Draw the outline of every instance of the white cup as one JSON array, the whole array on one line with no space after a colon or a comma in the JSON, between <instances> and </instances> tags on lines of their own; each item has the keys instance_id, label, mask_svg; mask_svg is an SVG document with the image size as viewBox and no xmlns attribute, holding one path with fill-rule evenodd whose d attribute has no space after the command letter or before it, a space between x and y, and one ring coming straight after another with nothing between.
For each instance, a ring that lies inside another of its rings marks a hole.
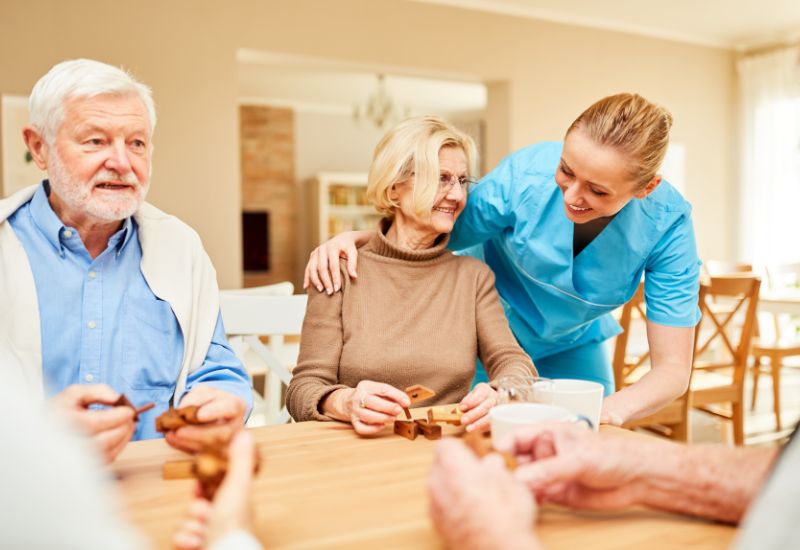
<instances>
[{"instance_id":1,"label":"white cup","mask_svg":"<svg viewBox=\"0 0 800 550\"><path fill-rule=\"evenodd\" d=\"M590 421L593 429L598 431L603 399L604 388L602 384L592 381L572 379L553 379L550 387L542 391L551 393L552 398L549 402L556 406L564 408L576 416L584 417Z\"/></svg>"},{"instance_id":2,"label":"white cup","mask_svg":"<svg viewBox=\"0 0 800 550\"><path fill-rule=\"evenodd\" d=\"M578 417L565 408L541 403L520 403L501 404L492 408L489 412L491 431L492 444L496 447L499 441L518 429L539 423L554 421L580 421Z\"/></svg>"}]
</instances>

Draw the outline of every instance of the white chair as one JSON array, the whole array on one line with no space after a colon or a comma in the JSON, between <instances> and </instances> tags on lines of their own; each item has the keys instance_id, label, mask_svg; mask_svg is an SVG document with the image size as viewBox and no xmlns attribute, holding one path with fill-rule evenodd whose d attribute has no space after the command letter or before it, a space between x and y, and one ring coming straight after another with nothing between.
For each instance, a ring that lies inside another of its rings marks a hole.
<instances>
[{"instance_id":1,"label":"white chair","mask_svg":"<svg viewBox=\"0 0 800 550\"><path fill-rule=\"evenodd\" d=\"M257 409L264 413L251 415L249 425L278 424L289 422L290 418L285 406L281 406L284 386L288 386L299 349L299 344L286 344L284 336L300 335L306 307L307 295L271 295L263 291L247 289L243 290L222 291L220 299L222 316L228 338L233 350L244 364L251 376L263 374L266 378L263 398L257 395ZM264 335L270 339L267 346L261 339Z\"/></svg>"}]
</instances>

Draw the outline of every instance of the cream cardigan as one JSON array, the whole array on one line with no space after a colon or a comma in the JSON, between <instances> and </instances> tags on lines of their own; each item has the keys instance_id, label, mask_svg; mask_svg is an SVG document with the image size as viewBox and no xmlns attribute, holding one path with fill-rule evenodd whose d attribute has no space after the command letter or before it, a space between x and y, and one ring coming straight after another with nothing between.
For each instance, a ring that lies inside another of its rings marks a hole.
<instances>
[{"instance_id":1,"label":"cream cardigan","mask_svg":"<svg viewBox=\"0 0 800 550\"><path fill-rule=\"evenodd\" d=\"M197 233L185 223L144 202L133 217L137 223L142 251L141 269L146 281L156 296L169 303L177 319L184 338L184 353L174 399L179 399L184 392L187 375L202 364L207 354L219 312L219 294L215 271ZM21 190L0 202L0 346L15 358L12 365L0 364L0 371L13 368L16 372L2 374L22 378L31 394L40 398L44 397L39 309L34 278L25 250L7 220L19 208L30 200L39 185L34 185Z\"/></svg>"}]
</instances>

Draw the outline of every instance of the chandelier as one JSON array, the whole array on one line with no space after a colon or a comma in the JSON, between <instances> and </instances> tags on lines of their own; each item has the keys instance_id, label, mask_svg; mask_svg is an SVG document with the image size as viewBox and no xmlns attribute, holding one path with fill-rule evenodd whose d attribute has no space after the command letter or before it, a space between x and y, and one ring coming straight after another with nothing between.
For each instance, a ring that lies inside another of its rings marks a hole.
<instances>
[{"instance_id":1,"label":"chandelier","mask_svg":"<svg viewBox=\"0 0 800 550\"><path fill-rule=\"evenodd\" d=\"M359 123L366 121L371 122L376 127L381 129L398 121L402 118L407 118L410 114L410 108L407 106L399 107L386 90L385 77L382 73L377 76L377 87L369 96L364 104L354 106L353 114L354 122Z\"/></svg>"}]
</instances>

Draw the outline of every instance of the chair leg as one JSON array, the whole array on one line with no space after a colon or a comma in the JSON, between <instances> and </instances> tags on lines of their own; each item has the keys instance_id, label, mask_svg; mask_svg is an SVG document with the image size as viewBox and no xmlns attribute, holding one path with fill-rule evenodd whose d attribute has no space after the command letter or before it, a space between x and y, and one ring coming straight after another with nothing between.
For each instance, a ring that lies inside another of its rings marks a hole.
<instances>
[{"instance_id":1,"label":"chair leg","mask_svg":"<svg viewBox=\"0 0 800 550\"><path fill-rule=\"evenodd\" d=\"M689 422L687 418L686 420L676 425L672 426L671 439L682 442L687 443L689 442Z\"/></svg>"},{"instance_id":2,"label":"chair leg","mask_svg":"<svg viewBox=\"0 0 800 550\"><path fill-rule=\"evenodd\" d=\"M758 390L758 384L761 372L761 366L762 356L757 356L754 358L753 375L753 385L751 405L751 411L755 409L756 405Z\"/></svg>"},{"instance_id":3,"label":"chair leg","mask_svg":"<svg viewBox=\"0 0 800 550\"><path fill-rule=\"evenodd\" d=\"M736 446L742 446L744 443L744 406L742 402L732 404L732 414L734 442Z\"/></svg>"},{"instance_id":4,"label":"chair leg","mask_svg":"<svg viewBox=\"0 0 800 550\"><path fill-rule=\"evenodd\" d=\"M781 418L780 391L780 371L782 364L777 355L773 355L770 360L771 362L771 369L773 389L773 398L776 427L776 431L781 431L782 427Z\"/></svg>"}]
</instances>

